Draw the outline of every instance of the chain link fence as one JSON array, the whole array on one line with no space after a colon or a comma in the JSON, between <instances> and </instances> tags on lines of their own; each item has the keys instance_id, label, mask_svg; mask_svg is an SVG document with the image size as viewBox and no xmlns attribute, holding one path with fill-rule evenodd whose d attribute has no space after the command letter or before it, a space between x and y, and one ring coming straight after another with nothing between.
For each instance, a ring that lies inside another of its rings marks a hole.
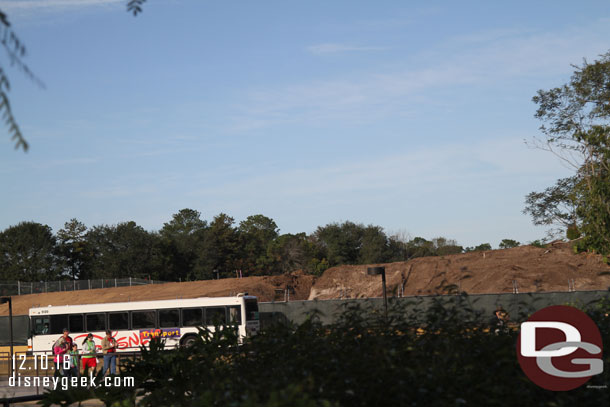
<instances>
[{"instance_id":1,"label":"chain link fence","mask_svg":"<svg viewBox=\"0 0 610 407\"><path fill-rule=\"evenodd\" d=\"M137 285L158 284L165 283L162 281L158 281L145 279L131 278L111 278L109 279L81 280L47 281L45 282L0 282L0 296L11 296L29 294L34 294L50 292L71 291L93 289L115 287L133 286Z\"/></svg>"}]
</instances>

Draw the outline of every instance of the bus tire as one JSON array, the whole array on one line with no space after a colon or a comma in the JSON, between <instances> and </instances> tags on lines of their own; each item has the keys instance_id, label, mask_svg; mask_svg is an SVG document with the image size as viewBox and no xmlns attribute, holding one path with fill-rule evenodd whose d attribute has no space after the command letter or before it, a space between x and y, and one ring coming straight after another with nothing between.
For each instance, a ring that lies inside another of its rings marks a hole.
<instances>
[{"instance_id":1,"label":"bus tire","mask_svg":"<svg viewBox=\"0 0 610 407\"><path fill-rule=\"evenodd\" d=\"M181 346L186 347L191 347L195 342L197 338L197 336L192 334L188 335L186 335L182 338L180 342Z\"/></svg>"}]
</instances>

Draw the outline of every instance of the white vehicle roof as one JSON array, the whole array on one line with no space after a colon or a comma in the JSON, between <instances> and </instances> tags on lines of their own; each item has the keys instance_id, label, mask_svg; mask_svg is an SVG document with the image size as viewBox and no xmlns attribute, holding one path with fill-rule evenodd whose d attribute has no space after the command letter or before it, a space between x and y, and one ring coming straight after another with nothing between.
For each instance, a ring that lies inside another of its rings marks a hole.
<instances>
[{"instance_id":1,"label":"white vehicle roof","mask_svg":"<svg viewBox=\"0 0 610 407\"><path fill-rule=\"evenodd\" d=\"M237 305L241 304L242 299L256 299L256 296L242 295L230 297L204 297L184 299L176 299L145 301L138 301L73 305L53 306L30 308L29 313L30 316L39 315L51 315L81 313L114 312L123 311L156 309L171 308L183 308L207 306L214 306Z\"/></svg>"}]
</instances>

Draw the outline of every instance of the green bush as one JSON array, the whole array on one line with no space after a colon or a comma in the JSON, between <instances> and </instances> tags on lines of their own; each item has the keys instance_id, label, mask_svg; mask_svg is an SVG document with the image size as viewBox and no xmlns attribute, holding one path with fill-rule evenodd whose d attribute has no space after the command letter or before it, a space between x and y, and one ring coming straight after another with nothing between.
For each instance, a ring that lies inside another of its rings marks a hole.
<instances>
[{"instance_id":1,"label":"green bush","mask_svg":"<svg viewBox=\"0 0 610 407\"><path fill-rule=\"evenodd\" d=\"M469 308L467 297L451 295L426 311L407 318L400 309L391 310L388 322L379 314L352 307L345 310L340 319L332 325L323 325L314 317L300 325L278 324L266 327L260 334L239 347L235 345L236 338L233 329L220 330L216 333L204 332L192 348L167 351L157 344L142 352L142 359L129 365L123 375L136 377L140 406L245 406L249 407L318 406L568 406L608 405L609 392L584 386L569 392L550 392L540 388L528 380L518 365L515 349L517 330L497 334L490 330L480 315ZM589 313L601 329L605 348L609 349L610 305L592 304ZM120 402L125 405L133 402L135 394L98 395L107 403ZM607 368L604 373L591 379L590 384L602 386L610 382L610 375ZM606 351L605 366L610 361Z\"/></svg>"}]
</instances>

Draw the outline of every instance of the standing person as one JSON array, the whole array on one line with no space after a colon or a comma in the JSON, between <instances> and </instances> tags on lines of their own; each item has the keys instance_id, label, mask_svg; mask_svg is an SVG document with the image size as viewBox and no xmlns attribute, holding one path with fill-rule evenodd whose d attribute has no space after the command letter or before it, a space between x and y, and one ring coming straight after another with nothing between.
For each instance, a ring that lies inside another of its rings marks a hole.
<instances>
[{"instance_id":1,"label":"standing person","mask_svg":"<svg viewBox=\"0 0 610 407\"><path fill-rule=\"evenodd\" d=\"M102 341L102 349L104 354L103 359L104 362L103 367L103 374L107 374L106 373L110 367L110 374L115 375L116 373L116 350L117 344L116 340L112 337L112 333L110 330L106 330L106 335Z\"/></svg>"},{"instance_id":2,"label":"standing person","mask_svg":"<svg viewBox=\"0 0 610 407\"><path fill-rule=\"evenodd\" d=\"M83 342L83 354L81 359L83 368L83 375L87 377L88 370L90 366L93 370L94 375L97 364L96 353L96 348L95 344L93 340L93 336L90 332L86 338Z\"/></svg>"},{"instance_id":3,"label":"standing person","mask_svg":"<svg viewBox=\"0 0 610 407\"><path fill-rule=\"evenodd\" d=\"M71 366L69 375L72 377L79 377L80 375L80 361L78 351L78 347L76 343L74 343L73 342L71 351L69 352L70 358L70 366Z\"/></svg>"},{"instance_id":4,"label":"standing person","mask_svg":"<svg viewBox=\"0 0 610 407\"><path fill-rule=\"evenodd\" d=\"M70 351L72 347L73 341L73 339L69 336L69 332L68 328L64 328L63 331L63 336L62 336L64 340L67 344L67 350Z\"/></svg>"},{"instance_id":5,"label":"standing person","mask_svg":"<svg viewBox=\"0 0 610 407\"><path fill-rule=\"evenodd\" d=\"M494 330L495 335L496 334L504 333L508 331L507 325L509 318L508 313L499 305L494 312L491 322L491 325Z\"/></svg>"},{"instance_id":6,"label":"standing person","mask_svg":"<svg viewBox=\"0 0 610 407\"><path fill-rule=\"evenodd\" d=\"M63 367L63 358L65 354L67 349L65 340L63 336L56 340L52 347L53 353L55 355L54 359L55 367L54 378L64 374Z\"/></svg>"}]
</instances>

